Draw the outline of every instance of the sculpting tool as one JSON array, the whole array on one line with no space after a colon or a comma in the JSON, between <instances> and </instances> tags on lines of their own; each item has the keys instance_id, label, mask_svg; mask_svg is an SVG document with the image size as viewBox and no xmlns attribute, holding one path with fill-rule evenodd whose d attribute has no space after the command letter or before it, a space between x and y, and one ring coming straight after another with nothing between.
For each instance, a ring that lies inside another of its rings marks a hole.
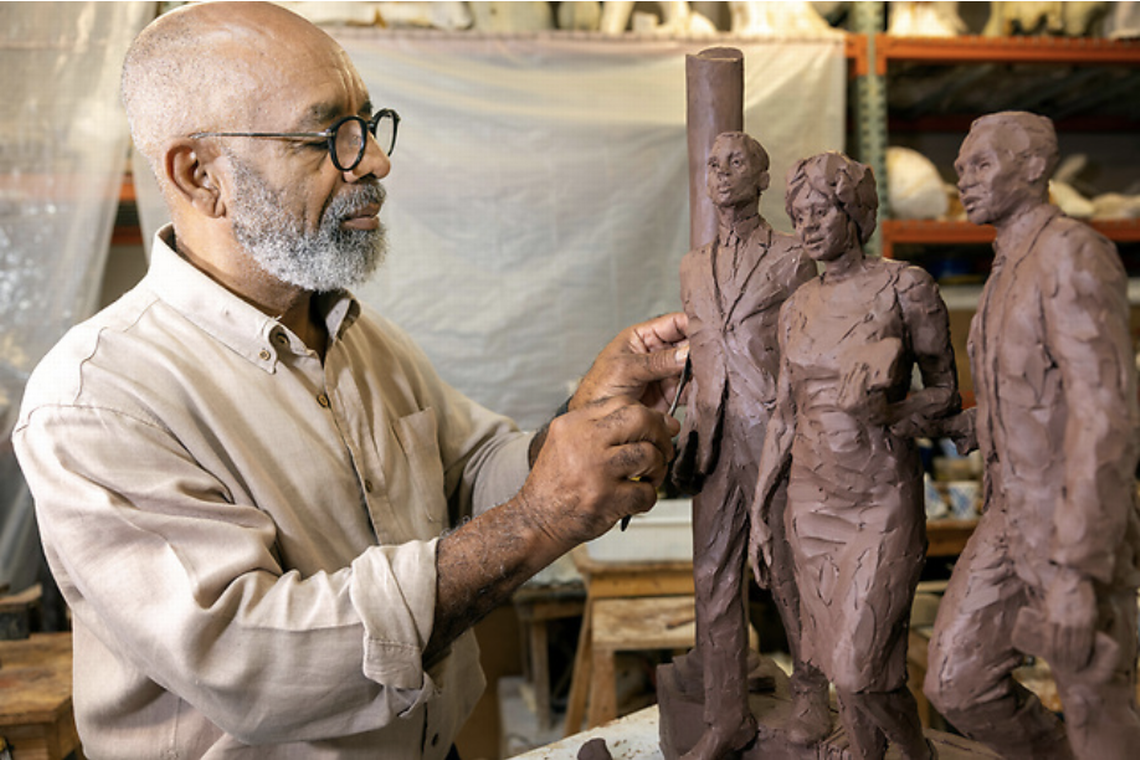
<instances>
[{"instance_id":1,"label":"sculpting tool","mask_svg":"<svg viewBox=\"0 0 1140 760\"><path fill-rule=\"evenodd\" d=\"M691 358L687 357L676 391L667 413L670 417L674 415L679 405L683 390L689 381L692 373ZM626 515L621 519L620 528L621 531L625 531L628 527L631 521L632 515Z\"/></svg>"}]
</instances>

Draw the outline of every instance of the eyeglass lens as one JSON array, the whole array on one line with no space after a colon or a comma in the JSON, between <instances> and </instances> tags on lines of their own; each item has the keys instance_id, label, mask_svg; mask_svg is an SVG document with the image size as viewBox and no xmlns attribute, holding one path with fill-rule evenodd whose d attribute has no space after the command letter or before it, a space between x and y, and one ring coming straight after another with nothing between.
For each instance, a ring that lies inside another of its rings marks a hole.
<instances>
[{"instance_id":1,"label":"eyeglass lens","mask_svg":"<svg viewBox=\"0 0 1140 760\"><path fill-rule=\"evenodd\" d=\"M350 117L336 126L334 138L336 163L341 170L350 171L362 160L366 144L364 132L369 123L358 117ZM387 155L391 155L395 140L395 119L389 114L381 114L375 121L374 134L378 144Z\"/></svg>"}]
</instances>

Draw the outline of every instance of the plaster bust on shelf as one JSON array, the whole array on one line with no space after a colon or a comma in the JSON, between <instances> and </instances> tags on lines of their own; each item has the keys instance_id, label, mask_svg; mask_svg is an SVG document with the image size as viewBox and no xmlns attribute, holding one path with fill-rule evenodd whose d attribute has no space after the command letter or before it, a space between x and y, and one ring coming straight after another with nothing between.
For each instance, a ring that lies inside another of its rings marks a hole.
<instances>
[{"instance_id":1,"label":"plaster bust on shelf","mask_svg":"<svg viewBox=\"0 0 1140 760\"><path fill-rule=\"evenodd\" d=\"M978 406L959 420L966 446L977 444L984 462L983 517L956 565L936 621L925 685L927 697L957 729L1011 758L1079 757L1087 760L1133 756L1140 743L1140 722L1134 709L1137 645L1136 589L1139 582L1140 526L1134 473L1140 455L1136 383L1124 270L1113 244L1088 226L1064 216L1048 199L1048 180L1057 164L1057 139L1051 120L1027 112L1001 112L975 120L955 163L962 203L971 222L995 226L994 265L972 323L968 347ZM1064 725L1011 677L1024 652L1042 657L1050 664L1065 711Z\"/></svg>"},{"instance_id":2,"label":"plaster bust on shelf","mask_svg":"<svg viewBox=\"0 0 1140 760\"><path fill-rule=\"evenodd\" d=\"M753 514L750 560L760 582L784 540L789 546L802 608L802 657L834 683L839 699L840 717L854 757L882 758L890 741L905 758L930 758L914 698L905 684L908 615L925 556L925 519L921 466L913 435L926 432L935 420L957 411L959 402L947 312L933 279L924 270L895 261L865 257L862 247L874 229L878 199L871 169L834 151L799 161L789 172L786 204L806 254L825 265L824 274L797 289L781 309L778 335L781 359L778 395L765 437ZM783 538L769 531L768 510L785 472L788 479ZM913 366L918 366L924 387L909 394Z\"/></svg>"}]
</instances>

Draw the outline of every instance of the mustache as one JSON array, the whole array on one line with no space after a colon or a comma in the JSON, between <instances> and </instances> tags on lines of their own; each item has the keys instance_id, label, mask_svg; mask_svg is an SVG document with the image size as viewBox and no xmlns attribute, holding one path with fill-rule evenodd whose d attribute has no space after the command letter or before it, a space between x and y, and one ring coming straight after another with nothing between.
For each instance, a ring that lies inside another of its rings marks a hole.
<instances>
[{"instance_id":1,"label":"mustache","mask_svg":"<svg viewBox=\"0 0 1140 760\"><path fill-rule=\"evenodd\" d=\"M358 183L333 199L326 209L324 216L328 219L340 219L354 215L370 205L382 207L386 199L386 190L379 180L370 182Z\"/></svg>"}]
</instances>

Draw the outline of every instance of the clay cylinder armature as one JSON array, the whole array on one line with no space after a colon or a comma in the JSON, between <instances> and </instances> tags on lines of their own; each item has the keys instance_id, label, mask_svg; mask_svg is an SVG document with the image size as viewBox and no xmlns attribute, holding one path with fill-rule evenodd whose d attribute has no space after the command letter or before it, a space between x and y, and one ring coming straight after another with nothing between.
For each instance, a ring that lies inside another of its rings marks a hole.
<instances>
[{"instance_id":1,"label":"clay cylinder armature","mask_svg":"<svg viewBox=\"0 0 1140 760\"><path fill-rule=\"evenodd\" d=\"M696 248L711 241L716 234L717 222L712 203L707 194L706 177L706 164L709 151L716 136L722 132L743 130L743 99L744 91L743 54L738 48L716 47L686 57L687 125L690 202L690 248Z\"/></svg>"}]
</instances>

